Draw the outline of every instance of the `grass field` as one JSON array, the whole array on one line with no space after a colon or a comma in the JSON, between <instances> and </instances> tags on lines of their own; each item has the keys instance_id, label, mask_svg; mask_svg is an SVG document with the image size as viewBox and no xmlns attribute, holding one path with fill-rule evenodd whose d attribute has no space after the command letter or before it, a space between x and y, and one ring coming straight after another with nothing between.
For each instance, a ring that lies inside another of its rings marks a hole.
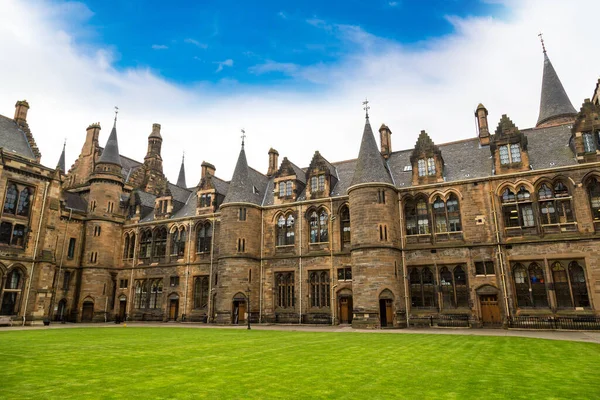
<instances>
[{"instance_id":1,"label":"grass field","mask_svg":"<svg viewBox=\"0 0 600 400\"><path fill-rule=\"evenodd\" d=\"M25 331L0 331L0 398L98 398L241 398L339 398L484 399L500 398L547 399L600 399L600 345L595 344L510 337L357 333L329 333L215 329L196 329L128 327L124 328L83 328Z\"/></svg>"}]
</instances>

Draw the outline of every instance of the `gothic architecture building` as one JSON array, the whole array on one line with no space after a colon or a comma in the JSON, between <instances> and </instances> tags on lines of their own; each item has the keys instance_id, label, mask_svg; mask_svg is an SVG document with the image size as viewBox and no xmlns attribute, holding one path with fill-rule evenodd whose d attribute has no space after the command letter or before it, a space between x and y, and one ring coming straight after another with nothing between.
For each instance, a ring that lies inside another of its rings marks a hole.
<instances>
[{"instance_id":1,"label":"gothic architecture building","mask_svg":"<svg viewBox=\"0 0 600 400\"><path fill-rule=\"evenodd\" d=\"M392 151L392 130L384 124L379 129L379 146L367 114L357 159L330 163L318 150L304 169L270 148L266 174L248 166L243 142L231 180L217 177L215 165L203 161L198 185L187 186L183 161L177 183L170 183L163 172L161 125L153 124L143 163L119 154L116 119L104 148L99 145L100 124L88 126L80 155L67 171L63 152L56 169L40 165L41 156L27 122L28 102L17 101L14 118L0 117L0 204L0 315L23 323L45 319L77 322L114 320L183 321L237 324L246 322L350 324L355 327L389 327L463 321L471 326L502 325L521 318L592 318L600 315L600 92L598 84L591 99L586 99L578 112L573 106L545 52L539 116L536 127L521 129L506 114L490 126L487 109L480 103L474 111L479 135L469 139L438 145L422 130L413 149Z\"/></svg>"}]
</instances>

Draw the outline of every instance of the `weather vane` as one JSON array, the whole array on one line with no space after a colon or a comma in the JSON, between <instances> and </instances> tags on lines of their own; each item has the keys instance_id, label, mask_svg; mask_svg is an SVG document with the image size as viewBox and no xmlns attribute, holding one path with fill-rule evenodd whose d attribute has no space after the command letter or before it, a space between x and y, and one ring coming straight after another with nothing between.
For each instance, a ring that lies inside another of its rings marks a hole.
<instances>
[{"instance_id":1,"label":"weather vane","mask_svg":"<svg viewBox=\"0 0 600 400\"><path fill-rule=\"evenodd\" d=\"M245 139L246 137L245 131L242 127L241 131L242 135L241 134L242 144L242 148L244 148Z\"/></svg>"},{"instance_id":2,"label":"weather vane","mask_svg":"<svg viewBox=\"0 0 600 400\"><path fill-rule=\"evenodd\" d=\"M541 32L538 35L540 38L541 43L542 45L544 55L546 52L543 36L543 33Z\"/></svg>"},{"instance_id":3,"label":"weather vane","mask_svg":"<svg viewBox=\"0 0 600 400\"><path fill-rule=\"evenodd\" d=\"M115 114L114 123L116 127L117 116L118 112L119 112L119 108L116 106L114 107L115 111Z\"/></svg>"},{"instance_id":4,"label":"weather vane","mask_svg":"<svg viewBox=\"0 0 600 400\"><path fill-rule=\"evenodd\" d=\"M368 120L369 116L368 112L370 108L368 105L369 102L368 99L364 99L366 100L362 102L362 103L364 107L362 108L365 110L366 114L366 117Z\"/></svg>"}]
</instances>

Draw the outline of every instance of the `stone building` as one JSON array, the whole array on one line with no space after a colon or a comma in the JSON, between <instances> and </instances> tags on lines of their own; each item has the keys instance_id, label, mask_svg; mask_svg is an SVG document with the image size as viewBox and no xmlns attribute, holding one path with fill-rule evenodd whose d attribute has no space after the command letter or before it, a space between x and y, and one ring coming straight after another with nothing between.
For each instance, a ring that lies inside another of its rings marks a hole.
<instances>
[{"instance_id":1,"label":"stone building","mask_svg":"<svg viewBox=\"0 0 600 400\"><path fill-rule=\"evenodd\" d=\"M248 166L243 142L232 178L220 179L213 164L202 162L200 183L187 187L183 159L176 185L163 174L161 125L153 124L143 162L132 160L119 153L116 118L105 147L99 146L100 124L88 126L81 152L69 170L65 169L64 150L56 169L41 166L39 151L27 124L28 103L18 101L14 119L0 117L2 215L0 219L0 314L19 320L49 319L75 321L133 320L214 322L220 324L241 324L249 317L253 322L351 324L355 327L389 327L462 321L472 326L501 325L527 317L548 321L560 318L587 319L600 315L600 156L599 89L576 110L568 97L545 51L539 117L536 127L521 129L504 114L494 130L488 123L488 110L480 103L474 112L479 135L469 139L438 145L422 130L413 149L393 151L391 127L379 127L379 147L367 114L357 159L330 163L318 150L305 169L270 148L266 175Z\"/></svg>"}]
</instances>

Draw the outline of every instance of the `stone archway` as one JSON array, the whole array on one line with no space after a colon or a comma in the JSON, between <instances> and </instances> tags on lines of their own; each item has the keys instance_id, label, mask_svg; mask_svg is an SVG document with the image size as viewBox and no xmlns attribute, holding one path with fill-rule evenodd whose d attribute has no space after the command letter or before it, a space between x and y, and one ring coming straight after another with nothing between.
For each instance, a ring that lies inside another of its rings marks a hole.
<instances>
[{"instance_id":1,"label":"stone archway","mask_svg":"<svg viewBox=\"0 0 600 400\"><path fill-rule=\"evenodd\" d=\"M353 317L353 304L352 289L345 288L338 291L337 295L338 311L338 318L339 324L351 324Z\"/></svg>"},{"instance_id":2,"label":"stone archway","mask_svg":"<svg viewBox=\"0 0 600 400\"><path fill-rule=\"evenodd\" d=\"M389 327L393 327L394 304L394 296L392 292L388 289L384 289L379 296L379 313L380 325L382 328Z\"/></svg>"},{"instance_id":3,"label":"stone archway","mask_svg":"<svg viewBox=\"0 0 600 400\"><path fill-rule=\"evenodd\" d=\"M245 294L239 292L234 295L232 302L232 315L231 324L241 324L245 323L247 316L249 311L247 305L247 299Z\"/></svg>"},{"instance_id":4,"label":"stone archway","mask_svg":"<svg viewBox=\"0 0 600 400\"><path fill-rule=\"evenodd\" d=\"M501 308L499 304L500 300L500 290L494 286L486 284L477 288L475 291L477 295L479 303L480 314L479 316L481 321L484 326L501 326L503 317Z\"/></svg>"}]
</instances>

